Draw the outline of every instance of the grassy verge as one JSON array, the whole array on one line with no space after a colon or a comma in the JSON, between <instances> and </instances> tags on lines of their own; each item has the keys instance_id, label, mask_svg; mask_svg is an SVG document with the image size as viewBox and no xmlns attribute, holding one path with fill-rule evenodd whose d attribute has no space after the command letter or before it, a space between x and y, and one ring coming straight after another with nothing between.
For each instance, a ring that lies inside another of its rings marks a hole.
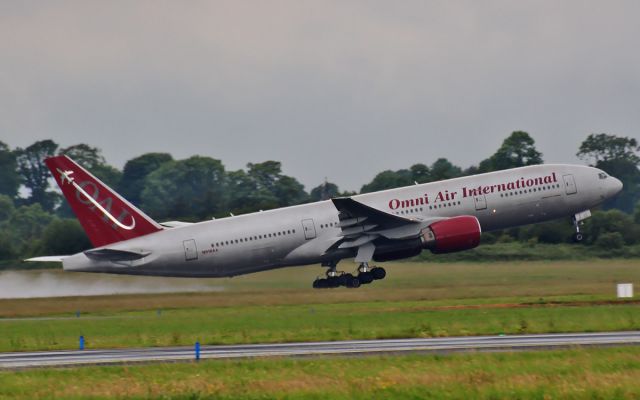
<instances>
[{"instance_id":1,"label":"grassy verge","mask_svg":"<svg viewBox=\"0 0 640 400\"><path fill-rule=\"evenodd\" d=\"M435 254L425 251L415 258L416 261L424 261L440 263L461 262L497 262L509 260L514 261L565 261L569 260L582 261L617 258L636 259L640 257L640 245L628 245L613 249L581 244L550 244L531 242L511 242L482 245L474 249L462 252L447 254Z\"/></svg>"},{"instance_id":2,"label":"grassy verge","mask_svg":"<svg viewBox=\"0 0 640 400\"><path fill-rule=\"evenodd\" d=\"M110 296L0 301L0 317L20 317L16 319L0 318L0 351L76 348L79 335L85 336L88 348L189 345L196 341L212 344L439 336L616 330L640 329L640 307L637 300L617 301L614 296L616 281L640 282L640 269L634 260L612 260L607 262L546 262L481 264L461 263L448 264L400 263L387 265L389 278L362 289L311 290L309 284L319 269L315 267L286 269L213 282L223 287L223 291L208 293ZM102 278L97 275L83 276L91 282ZM75 318L75 310L81 311L81 317Z\"/></svg>"},{"instance_id":3,"label":"grassy verge","mask_svg":"<svg viewBox=\"0 0 640 400\"><path fill-rule=\"evenodd\" d=\"M79 335L84 335L88 348L142 347L147 346L190 345L197 341L206 344L260 343L303 341L420 337L435 337L486 334L520 334L527 333L631 330L640 329L640 307L636 304L565 306L540 307L536 305L514 307L502 304L479 307L433 308L420 302L376 302L372 303L264 306L168 310L159 316L154 312L130 312L111 314L92 314L78 318L61 319L4 321L0 322L0 351L13 351L76 348Z\"/></svg>"},{"instance_id":4,"label":"grassy verge","mask_svg":"<svg viewBox=\"0 0 640 400\"><path fill-rule=\"evenodd\" d=\"M60 277L54 278L48 274L45 283L37 271L21 272L24 281L32 284L72 286L135 286L142 282L140 286L159 285L171 287L175 281L180 281L175 290L180 291L186 281L217 288L215 292L54 298L12 299L0 299L0 317L53 316L73 316L77 310L83 313L113 313L123 311L169 309L234 307L252 305L260 306L398 301L422 301L434 305L531 302L556 300L565 301L614 300L616 282L631 282L640 285L640 260L605 260L540 262L449 263L399 262L382 264L387 270L387 278L356 290L343 288L331 290L313 290L310 283L325 270L316 266L287 268L226 279L177 279L55 272ZM342 263L339 268L349 271L355 269L352 263Z\"/></svg>"},{"instance_id":5,"label":"grassy verge","mask_svg":"<svg viewBox=\"0 0 640 400\"><path fill-rule=\"evenodd\" d=\"M478 399L545 399L549 398L632 399L640 397L640 346L599 349L582 349L541 352L465 354L449 355L376 356L357 358L272 359L229 361L204 361L197 363L129 366L91 367L77 369L33 370L14 372L0 372L0 398L27 399L66 398L100 398L225 399L262 399L267 398L312 399L324 398L341 399L427 399L431 398Z\"/></svg>"}]
</instances>

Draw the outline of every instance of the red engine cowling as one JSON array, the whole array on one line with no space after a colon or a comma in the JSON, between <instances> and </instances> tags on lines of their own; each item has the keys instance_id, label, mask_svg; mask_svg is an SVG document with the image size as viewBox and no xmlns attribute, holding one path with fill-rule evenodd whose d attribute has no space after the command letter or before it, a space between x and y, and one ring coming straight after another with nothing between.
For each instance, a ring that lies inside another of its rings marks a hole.
<instances>
[{"instance_id":1,"label":"red engine cowling","mask_svg":"<svg viewBox=\"0 0 640 400\"><path fill-rule=\"evenodd\" d=\"M422 232L421 237L423 247L429 249L434 253L447 253L460 251L470 249L477 247L480 241L481 229L480 224L477 218L473 216L459 216L435 222Z\"/></svg>"}]
</instances>

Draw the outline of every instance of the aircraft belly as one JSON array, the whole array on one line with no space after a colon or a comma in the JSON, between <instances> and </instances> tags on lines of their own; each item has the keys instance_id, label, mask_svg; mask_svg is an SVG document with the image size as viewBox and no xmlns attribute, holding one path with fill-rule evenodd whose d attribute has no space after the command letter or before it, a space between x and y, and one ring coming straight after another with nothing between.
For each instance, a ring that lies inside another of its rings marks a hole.
<instances>
[{"instance_id":1,"label":"aircraft belly","mask_svg":"<svg viewBox=\"0 0 640 400\"><path fill-rule=\"evenodd\" d=\"M496 230L536 223L550 220L562 217L568 214L569 207L562 195L549 196L532 199L524 199L516 203L510 202L505 202L477 215L478 218L484 231Z\"/></svg>"}]
</instances>

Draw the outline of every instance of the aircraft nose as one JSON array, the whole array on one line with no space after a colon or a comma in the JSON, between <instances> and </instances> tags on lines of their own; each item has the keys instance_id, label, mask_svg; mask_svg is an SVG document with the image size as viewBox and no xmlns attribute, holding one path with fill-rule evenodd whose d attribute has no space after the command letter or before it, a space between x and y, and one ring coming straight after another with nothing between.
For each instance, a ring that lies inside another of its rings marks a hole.
<instances>
[{"instance_id":1,"label":"aircraft nose","mask_svg":"<svg viewBox=\"0 0 640 400\"><path fill-rule=\"evenodd\" d=\"M610 177L610 184L609 182L607 193L607 197L612 197L619 193L623 188L623 184L619 179L612 177Z\"/></svg>"}]
</instances>

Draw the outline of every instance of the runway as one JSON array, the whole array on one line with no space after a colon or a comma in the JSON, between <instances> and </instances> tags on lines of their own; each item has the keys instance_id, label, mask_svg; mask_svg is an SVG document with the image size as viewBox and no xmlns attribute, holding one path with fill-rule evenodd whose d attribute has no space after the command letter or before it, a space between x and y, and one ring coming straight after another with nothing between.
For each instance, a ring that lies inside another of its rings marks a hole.
<instances>
[{"instance_id":1,"label":"runway","mask_svg":"<svg viewBox=\"0 0 640 400\"><path fill-rule=\"evenodd\" d=\"M399 339L274 344L214 346L201 346L200 359L218 359L331 355L394 354L401 354L413 352L434 353L442 353L472 351L502 351L539 350L580 346L602 346L640 344L640 331L622 332L521 335L460 337L417 339ZM53 351L0 353L0 369L12 369L38 367L98 365L145 362L169 362L193 360L195 356L194 347L158 347L152 348L70 351Z\"/></svg>"}]
</instances>

